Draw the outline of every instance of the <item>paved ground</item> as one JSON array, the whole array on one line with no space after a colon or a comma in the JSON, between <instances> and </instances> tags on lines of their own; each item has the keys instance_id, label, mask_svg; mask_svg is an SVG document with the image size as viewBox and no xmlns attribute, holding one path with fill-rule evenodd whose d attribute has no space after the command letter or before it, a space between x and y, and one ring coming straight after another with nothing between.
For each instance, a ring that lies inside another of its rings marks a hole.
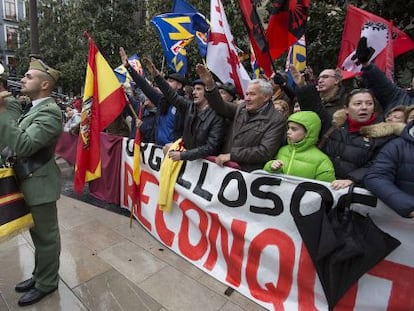
<instances>
[{"instance_id":1,"label":"paved ground","mask_svg":"<svg viewBox=\"0 0 414 311\"><path fill-rule=\"evenodd\" d=\"M17 301L20 295L14 291L14 284L31 276L33 264L33 247L30 235L26 232L0 245L0 310L36 310L43 311L110 310L159 310L163 311L204 310L236 311L249 310L255 311L264 309L236 292L227 297L224 293L227 287L166 248L145 231L135 220L130 228L129 218L113 211L121 211L117 207L107 206L102 202L91 201L94 205L70 197L63 194L58 203L58 212L62 241L62 248L60 273L61 279L58 291L33 306L18 308ZM64 172L69 173L71 168L64 168ZM62 191L70 194L69 188ZM106 208L94 206L101 205Z\"/></svg>"}]
</instances>

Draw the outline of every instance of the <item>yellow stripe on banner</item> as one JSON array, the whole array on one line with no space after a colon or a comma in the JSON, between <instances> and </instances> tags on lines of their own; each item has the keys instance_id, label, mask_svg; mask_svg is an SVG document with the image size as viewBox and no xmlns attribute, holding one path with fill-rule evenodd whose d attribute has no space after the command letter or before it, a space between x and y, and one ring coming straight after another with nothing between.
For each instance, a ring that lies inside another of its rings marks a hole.
<instances>
[{"instance_id":1,"label":"yellow stripe on banner","mask_svg":"<svg viewBox=\"0 0 414 311\"><path fill-rule=\"evenodd\" d=\"M0 205L7 203L11 201L14 201L23 198L23 197L22 193L18 192L20 193L15 193L11 194L1 197L0 198Z\"/></svg>"},{"instance_id":2,"label":"yellow stripe on banner","mask_svg":"<svg viewBox=\"0 0 414 311\"><path fill-rule=\"evenodd\" d=\"M23 231L33 227L33 221L32 214L30 213L26 215L12 221L0 226L0 242L9 239Z\"/></svg>"},{"instance_id":3,"label":"yellow stripe on banner","mask_svg":"<svg viewBox=\"0 0 414 311\"><path fill-rule=\"evenodd\" d=\"M1 168L0 171L0 179L9 177L14 176L14 172L13 169L9 168Z\"/></svg>"},{"instance_id":4,"label":"yellow stripe on banner","mask_svg":"<svg viewBox=\"0 0 414 311\"><path fill-rule=\"evenodd\" d=\"M111 94L116 90L120 88L120 83L112 69L107 62L100 52L96 53L96 76L98 83L97 83L99 102L100 103L105 100L105 98Z\"/></svg>"}]
</instances>

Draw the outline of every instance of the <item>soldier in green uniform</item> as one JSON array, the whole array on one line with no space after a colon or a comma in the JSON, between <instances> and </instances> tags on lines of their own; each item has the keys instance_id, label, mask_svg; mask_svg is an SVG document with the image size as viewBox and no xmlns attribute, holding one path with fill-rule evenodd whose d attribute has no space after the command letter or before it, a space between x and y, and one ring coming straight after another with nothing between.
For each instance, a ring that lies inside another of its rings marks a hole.
<instances>
[{"instance_id":1,"label":"soldier in green uniform","mask_svg":"<svg viewBox=\"0 0 414 311\"><path fill-rule=\"evenodd\" d=\"M33 60L30 64L29 69L21 80L21 92L31 98L32 106L29 111L23 114L16 120L13 113L8 109L5 99L0 99L0 145L7 146L13 150L15 154L14 168L25 200L32 214L34 221L34 226L30 231L35 249L35 266L31 278L16 284L15 291L24 292L18 302L20 306L29 305L35 303L56 290L58 286L59 276L58 277L60 251L61 247L57 216L56 202L60 196L61 184L60 171L55 161L54 150L57 141L62 132L62 115L60 109L51 96L54 87L59 77L60 73L40 60Z\"/></svg>"}]
</instances>

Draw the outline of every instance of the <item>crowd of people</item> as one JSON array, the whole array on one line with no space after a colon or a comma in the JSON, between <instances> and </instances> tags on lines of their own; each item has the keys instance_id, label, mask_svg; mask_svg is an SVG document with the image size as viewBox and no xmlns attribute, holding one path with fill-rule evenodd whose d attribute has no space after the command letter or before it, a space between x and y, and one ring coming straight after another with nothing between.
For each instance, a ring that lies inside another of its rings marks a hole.
<instances>
[{"instance_id":1,"label":"crowd of people","mask_svg":"<svg viewBox=\"0 0 414 311\"><path fill-rule=\"evenodd\" d=\"M146 101L150 100L152 109L149 113L147 104L141 104L144 113L139 121L142 140L162 145L166 155L174 161L204 158L212 159L220 166L226 165L249 172L263 169L270 173L279 173L330 182L332 189L337 190L354 185L367 188L403 217L414 217L414 159L410 154L414 138L414 77L410 88L404 89L397 86L373 63L369 62L361 48L354 62L362 63L362 80L359 87L345 88L340 69L326 68L315 78L311 69L307 68L306 74L300 73L294 67L290 68L296 88L290 88L283 74L277 73L272 77L252 80L241 101L238 96L235 86L230 83L220 83L202 63L196 66L197 79L186 86L185 77L176 74L163 77L148 57L143 59L144 65L153 78L153 86L128 64L126 52L121 47L120 52L121 59ZM183 138L184 149L169 151L169 147L179 137ZM400 194L407 199L403 207L396 203ZM383 192L384 179L394 186ZM160 132L169 134L170 139L160 141ZM164 121L167 115L171 118L168 122ZM188 86L192 89L191 95Z\"/></svg>"},{"instance_id":2,"label":"crowd of people","mask_svg":"<svg viewBox=\"0 0 414 311\"><path fill-rule=\"evenodd\" d=\"M153 82L139 75L129 63L125 50L120 48L120 59L134 82L123 85L129 104L105 131L113 134L132 137L140 130L141 142L162 145L165 156L172 161L188 161L207 158L220 166L228 166L248 172L261 170L328 182L335 191L353 185L365 187L402 217L414 217L414 77L410 88L404 89L394 85L374 63L370 63L362 49L358 49L355 61L362 64L362 87L349 89L344 88L340 69L326 68L316 78L308 67L305 75L292 66L290 70L296 87L292 90L283 74L278 72L271 77L251 80L244 95L239 93L232 83L218 81L205 65L197 64L195 68L198 78L188 84L186 77L176 73L163 76L150 59L144 57L142 61ZM21 95L17 98L7 91L7 79L0 79L0 164L4 164L11 157L26 202L34 218L35 227L30 230L35 246L35 266L32 277L16 285L16 291L26 293L19 299L19 305L28 305L36 302L56 290L58 282L60 240L55 203L61 193L59 171L53 156L55 145L62 131L78 136L81 117L82 101L80 97L64 102L52 98L52 91L61 74L39 59L33 59L22 81ZM175 149L178 140L182 140L179 148Z\"/></svg>"}]
</instances>

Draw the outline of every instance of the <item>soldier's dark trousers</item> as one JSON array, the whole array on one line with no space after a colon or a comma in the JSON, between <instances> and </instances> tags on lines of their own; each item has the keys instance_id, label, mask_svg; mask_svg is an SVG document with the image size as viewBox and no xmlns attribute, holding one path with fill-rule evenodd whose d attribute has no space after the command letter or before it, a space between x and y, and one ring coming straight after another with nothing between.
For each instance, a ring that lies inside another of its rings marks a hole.
<instances>
[{"instance_id":1,"label":"soldier's dark trousers","mask_svg":"<svg viewBox=\"0 0 414 311\"><path fill-rule=\"evenodd\" d=\"M34 222L34 226L30 231L31 236L35 247L35 266L33 272L33 277L36 282L35 287L44 292L49 292L58 286L59 276L58 277L59 263L59 259L61 248L60 236L58 224L56 202L44 204L29 207L32 214Z\"/></svg>"}]
</instances>

